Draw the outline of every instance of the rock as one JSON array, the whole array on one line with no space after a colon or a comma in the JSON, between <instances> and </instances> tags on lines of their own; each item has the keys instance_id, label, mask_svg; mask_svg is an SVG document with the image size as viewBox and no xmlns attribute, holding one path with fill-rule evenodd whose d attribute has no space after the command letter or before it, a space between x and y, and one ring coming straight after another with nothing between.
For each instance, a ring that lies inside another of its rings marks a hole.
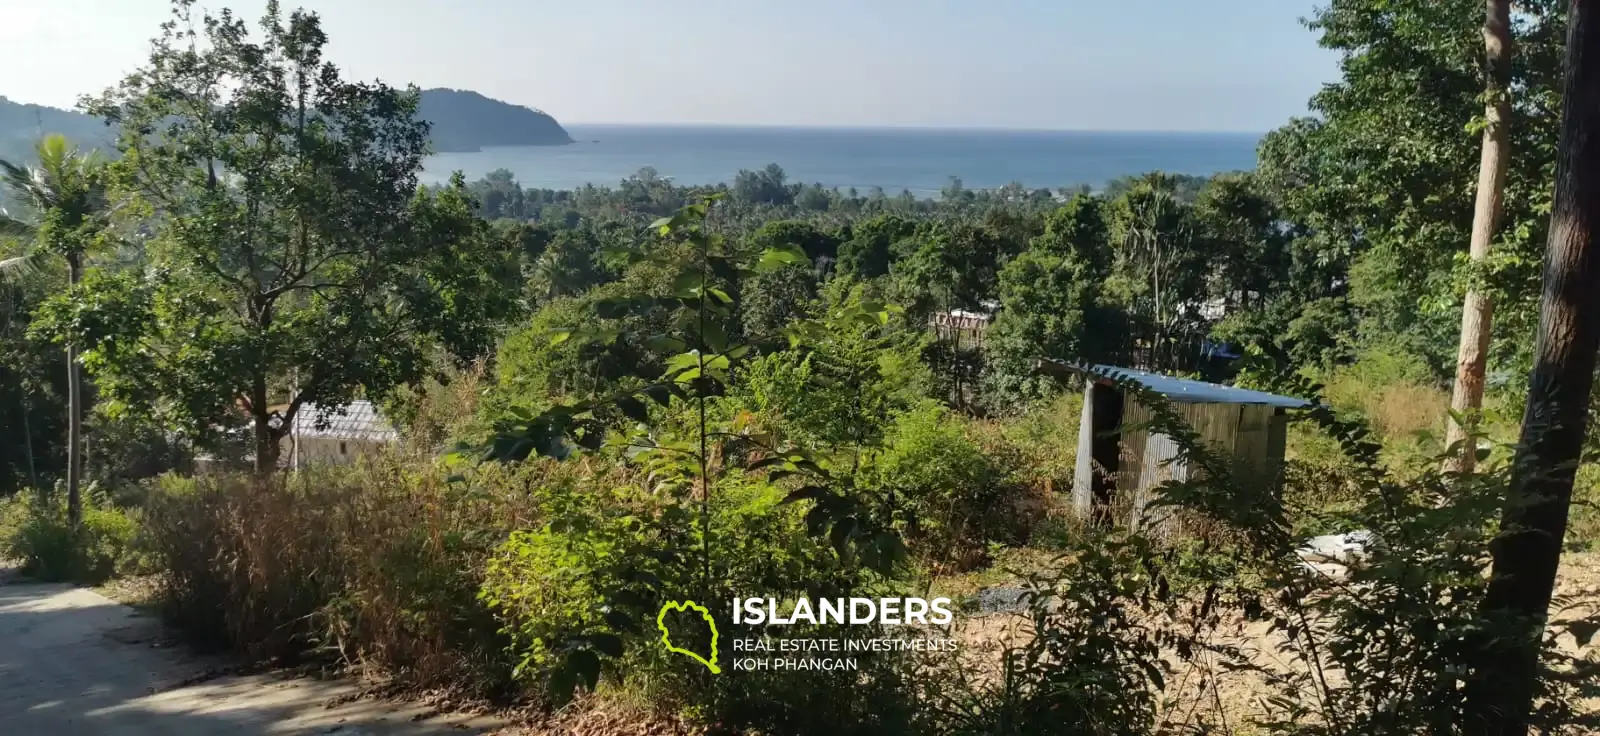
<instances>
[{"instance_id":1,"label":"rock","mask_svg":"<svg viewBox=\"0 0 1600 736\"><path fill-rule=\"evenodd\" d=\"M1366 557L1368 550L1376 543L1376 537L1370 531L1360 530L1339 534L1323 535L1309 539L1306 544L1296 551L1301 557L1309 562L1332 562L1349 563Z\"/></svg>"},{"instance_id":2,"label":"rock","mask_svg":"<svg viewBox=\"0 0 1600 736\"><path fill-rule=\"evenodd\" d=\"M1025 591L1022 587L1002 586L997 586L980 590L978 594L963 602L963 607L981 614L1008 612L1019 612L1028 608L1023 601Z\"/></svg>"}]
</instances>

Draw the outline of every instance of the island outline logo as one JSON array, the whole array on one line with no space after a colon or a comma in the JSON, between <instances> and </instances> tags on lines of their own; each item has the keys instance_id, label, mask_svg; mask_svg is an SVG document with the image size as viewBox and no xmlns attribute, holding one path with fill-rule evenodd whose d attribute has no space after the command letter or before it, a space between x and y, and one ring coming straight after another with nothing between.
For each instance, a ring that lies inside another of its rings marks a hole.
<instances>
[{"instance_id":1,"label":"island outline logo","mask_svg":"<svg viewBox=\"0 0 1600 736\"><path fill-rule=\"evenodd\" d=\"M669 652L685 655L703 664L714 674L720 674L721 668L716 664L719 636L715 621L708 608L690 600L682 602L670 601L664 604L658 613L656 621L662 643ZM665 617L670 610L682 612L691 610L698 613L710 628L711 633L710 660L693 651L672 645L669 631L665 623Z\"/></svg>"}]
</instances>

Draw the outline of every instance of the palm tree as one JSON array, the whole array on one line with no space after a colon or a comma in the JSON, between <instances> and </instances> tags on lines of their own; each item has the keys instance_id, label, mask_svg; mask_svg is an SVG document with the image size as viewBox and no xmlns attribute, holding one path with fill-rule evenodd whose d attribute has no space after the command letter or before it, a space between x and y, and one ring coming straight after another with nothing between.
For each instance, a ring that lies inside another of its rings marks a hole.
<instances>
[{"instance_id":1,"label":"palm tree","mask_svg":"<svg viewBox=\"0 0 1600 736\"><path fill-rule=\"evenodd\" d=\"M17 218L0 208L0 233L30 237L31 243L21 255L0 260L0 275L36 268L45 258L62 257L68 266L69 286L75 288L81 279L87 252L104 230L108 214L103 161L93 152L83 153L60 135L49 135L37 145L37 166L22 166L0 159L0 186L4 186L13 201L30 212L31 218ZM75 529L83 516L80 489L82 465L81 421L83 413L81 383L76 344L67 342L68 389L68 517Z\"/></svg>"}]
</instances>

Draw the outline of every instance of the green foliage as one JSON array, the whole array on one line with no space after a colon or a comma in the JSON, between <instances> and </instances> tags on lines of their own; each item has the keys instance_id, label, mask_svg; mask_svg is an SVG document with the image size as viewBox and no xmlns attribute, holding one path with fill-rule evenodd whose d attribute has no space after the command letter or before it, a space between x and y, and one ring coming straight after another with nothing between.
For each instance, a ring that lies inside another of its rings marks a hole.
<instances>
[{"instance_id":1,"label":"green foliage","mask_svg":"<svg viewBox=\"0 0 1600 736\"><path fill-rule=\"evenodd\" d=\"M1006 264L999 274L1000 313L985 338L986 368L984 377L987 401L998 407L1041 397L1050 387L1048 380L1038 376L1032 365L1038 358L1087 360L1091 362L1111 362L1122 338L1124 315L1101 291L1110 273L1111 248L1101 200L1081 194L1047 217L1044 232L1032 240L1028 250Z\"/></svg>"},{"instance_id":2,"label":"green foliage","mask_svg":"<svg viewBox=\"0 0 1600 736\"><path fill-rule=\"evenodd\" d=\"M270 7L257 39L229 12L195 18L180 0L148 63L92 107L122 130L111 175L55 137L35 152L42 176L7 166L14 210L0 291L0 435L0 488L48 485L63 467L61 343L76 345L92 378L93 473L124 502L149 496L142 515L97 504L75 532L55 506L26 493L4 508L4 551L46 578L90 580L138 568L137 548L159 563L164 612L197 640L263 660L310 658L372 665L421 686L465 684L484 694L537 693L546 706L611 687L702 723L773 733L1163 733L1254 728L1287 735L1460 731L1495 652L1545 623L1493 620L1481 613L1488 562L1506 492L1499 450L1471 477L1441 475L1436 437L1462 289L1483 284L1498 301L1492 406L1515 404L1527 358L1554 156L1564 9L1552 0L1518 4L1507 216L1488 268L1464 267L1481 132L1481 2L1333 0L1310 21L1344 73L1312 101L1315 113L1266 137L1256 172L1192 178L1154 172L1113 181L1099 193L967 187L956 177L933 199L792 183L776 163L713 187L679 186L649 167L612 186L559 191L523 187L509 170L429 188L414 184L429 139L450 149L506 133L507 110L472 94L346 82L322 55L326 39L315 15ZM997 659L862 656L862 671L709 677L662 652L649 625L664 599L889 594L1025 542L1066 553L1025 572L1027 637ZM1149 506L1180 529L1106 530L1055 517L1074 472L1083 362L1223 375L1325 402L1292 429L1284 491L1246 486L1164 399L1123 378L1111 382L1146 408L1192 474L1158 487ZM134 483L197 448L250 421L263 470L300 405L378 398L426 455L450 438L479 442L492 464L396 458L284 479L219 477ZM1200 660L1250 675L1267 698L1252 724L1175 715L1187 679L1169 675ZM1577 698L1594 695L1592 667L1548 645L1539 724L1582 724ZM1376 543L1337 580L1294 552L1308 534L1370 530ZM1277 669L1215 640L1224 619L1253 624L1292 666ZM927 318L954 308L995 314L979 343L936 338ZM1202 339L1287 345L1279 363L1229 363L1200 355ZM1590 639L1600 624L1560 610L1546 631ZM534 110L520 136L566 136ZM1576 513L1570 537L1593 536L1593 513ZM1509 437L1516 421L1489 413L1488 432ZM1593 497L1593 467L1582 467L1580 498ZM83 280L63 289L57 259Z\"/></svg>"},{"instance_id":3,"label":"green foliage","mask_svg":"<svg viewBox=\"0 0 1600 736\"><path fill-rule=\"evenodd\" d=\"M839 563L827 543L808 536L799 509L781 504L784 492L758 480L727 477L719 483L708 513L713 540L709 560L687 553L684 542L693 539L696 520L686 507L634 486L643 479L620 478L615 490L599 492L565 485L539 488L535 498L549 520L540 528L515 532L489 563L481 598L503 619L519 677L546 686L550 698L563 703L577 683L594 689L602 660L618 683L652 683L660 696L684 704L708 704L716 701L701 673L660 657L653 617L663 602L674 600L726 601L741 593L761 591L779 595L840 596L858 590L864 581L858 570ZM675 632L675 643L705 652L710 642ZM721 662L733 659L732 641L722 640ZM713 616L725 618L723 606L713 606Z\"/></svg>"},{"instance_id":4,"label":"green foliage","mask_svg":"<svg viewBox=\"0 0 1600 736\"><path fill-rule=\"evenodd\" d=\"M105 504L86 504L81 524L76 528L68 521L64 493L55 493L44 499L37 493L23 493L8 502L0 502L0 556L21 562L23 574L47 582L68 582L96 584L117 576L141 572L145 569L134 543L138 528L137 520L121 509Z\"/></svg>"},{"instance_id":5,"label":"green foliage","mask_svg":"<svg viewBox=\"0 0 1600 736\"><path fill-rule=\"evenodd\" d=\"M599 261L600 248L598 234L591 230L561 230L540 253L532 265L532 287L540 299L551 299L579 294L608 280L610 275Z\"/></svg>"},{"instance_id":6,"label":"green foliage","mask_svg":"<svg viewBox=\"0 0 1600 736\"><path fill-rule=\"evenodd\" d=\"M642 338L667 320L668 312L618 313L607 309L605 318L598 315L597 308L637 289L636 283L617 282L596 288L578 297L564 297L547 302L525 325L511 332L504 340L496 359L497 384L483 410L491 415L516 405L531 411L542 411L553 402L571 399L591 399L609 394L625 386L639 383L629 379L644 366L659 366L661 356ZM583 325L587 330L617 337L607 340L572 339L575 325Z\"/></svg>"},{"instance_id":7,"label":"green foliage","mask_svg":"<svg viewBox=\"0 0 1600 736\"><path fill-rule=\"evenodd\" d=\"M1543 667L1534 686L1540 705L1531 716L1534 728L1547 730L1592 721L1573 710L1581 700L1599 694L1592 663L1563 651L1555 640L1562 632L1600 629L1592 610L1562 610L1550 628L1490 613L1484 604L1499 515L1505 501L1509 468L1479 449L1480 465L1473 475L1439 471L1448 450L1427 458L1404 475L1387 469L1381 460L1382 448L1362 421L1342 419L1324 404L1309 410L1307 418L1341 447L1346 471L1327 481L1346 485L1347 512L1337 515L1342 527L1368 533L1365 552L1338 575L1301 564L1269 570L1267 589L1281 591L1266 607L1276 630L1282 630L1304 666L1295 673L1274 673L1273 682L1284 691L1265 726L1282 733L1409 733L1456 729L1474 722L1485 668L1496 667L1497 654L1528 636L1541 637ZM1316 397L1321 387L1303 378L1278 372L1274 388ZM1309 704L1303 693L1315 693Z\"/></svg>"},{"instance_id":8,"label":"green foliage","mask_svg":"<svg viewBox=\"0 0 1600 736\"><path fill-rule=\"evenodd\" d=\"M802 265L808 259L799 245L780 245L755 254L740 253L703 225L715 196L654 223L661 245L618 252L635 269L653 268L671 277L648 290L621 294L593 302L595 315L620 317L664 310L671 315L665 332L641 336L590 321L551 333L552 344L606 345L637 339L665 357L660 364L640 360L623 366L637 378L609 396L550 407L537 415L515 408L497 423L487 457L518 462L534 454L563 458L579 450L624 457L648 479L639 490L659 507L649 513L624 512L621 503L591 507L565 496L551 504L559 511L545 530L517 534L503 552L500 583L485 590L486 601L516 618L509 631L519 644L519 668L550 675L550 696L559 703L579 687L595 689L607 661L621 656L630 627L653 613L652 606L683 593L721 601L746 582L781 591L836 589L860 578L862 568L888 572L899 563L904 550L874 503L854 497L849 479L833 476L820 457L781 445L741 415L726 416L719 403L752 356L752 345L736 342L739 286L746 279ZM837 323L879 327L889 322L892 311L884 305L857 301L829 316ZM535 578L529 588L516 585L535 569L550 566L591 571L589 588L562 579ZM787 342L794 347L830 331L822 324L801 321L785 328ZM804 543L752 533L766 524L778 524ZM807 481L786 495L771 483L790 477ZM776 555L773 546L804 550L803 564L783 564L798 554ZM728 566L736 559L764 570L754 578ZM747 471L728 467L725 458L748 457ZM791 502L812 501L803 524ZM773 561L799 577L776 576L767 565ZM758 470L769 478L753 485L744 475ZM766 514L744 510L740 500L748 499ZM831 569L845 570L843 582L828 576ZM738 523L721 523L727 507Z\"/></svg>"},{"instance_id":9,"label":"green foliage","mask_svg":"<svg viewBox=\"0 0 1600 736\"><path fill-rule=\"evenodd\" d=\"M909 313L920 317L941 309L976 309L996 292L999 269L1005 258L1014 253L1008 252L998 234L980 225L960 220L951 222L933 222L920 225L914 235L895 244L896 257L891 267L898 294Z\"/></svg>"},{"instance_id":10,"label":"green foliage","mask_svg":"<svg viewBox=\"0 0 1600 736\"><path fill-rule=\"evenodd\" d=\"M785 205L793 201L796 191L786 183L786 175L782 168L774 163L759 171L742 170L736 174L730 190L735 200L742 202L754 204Z\"/></svg>"},{"instance_id":11,"label":"green foliage","mask_svg":"<svg viewBox=\"0 0 1600 736\"><path fill-rule=\"evenodd\" d=\"M814 450L875 447L882 443L885 428L897 413L909 408L925 396L931 381L927 368L918 360L916 336L874 323L866 324L841 318L863 303L860 293L844 297L844 306L834 311L799 349L776 351L748 361L732 394L733 401L757 414L765 424L787 440Z\"/></svg>"},{"instance_id":12,"label":"green foliage","mask_svg":"<svg viewBox=\"0 0 1600 736\"><path fill-rule=\"evenodd\" d=\"M64 352L40 337L30 337L34 315L40 304L65 281L60 267L40 269L0 279L0 434L10 441L0 444L0 497L14 489L50 487L50 479L64 471L67 414L65 381L67 372Z\"/></svg>"},{"instance_id":13,"label":"green foliage","mask_svg":"<svg viewBox=\"0 0 1600 736\"><path fill-rule=\"evenodd\" d=\"M896 244L901 240L911 235L915 230L914 224L897 215L882 215L853 226L850 239L840 245L838 272L862 278L874 278L888 274Z\"/></svg>"},{"instance_id":14,"label":"green foliage","mask_svg":"<svg viewBox=\"0 0 1600 736\"><path fill-rule=\"evenodd\" d=\"M316 16L298 11L284 18L273 3L262 22L259 42L231 12L191 21L190 3L179 1L145 68L92 106L123 129L117 182L140 210L164 223L148 245L154 267L144 279L149 305L138 313L142 329L72 335L85 343L123 346L96 356L95 374L111 387L140 385L139 392L109 393L111 399L173 417L171 427L189 434L203 434L219 415L242 405L255 429L257 467L272 468L280 439L303 403L339 404L364 391L376 397L421 377L424 351L439 343L465 361L484 355L492 343L491 323L511 307L502 290L515 261L495 248L458 179L440 192L416 192L414 176L426 151L427 124L416 118L416 95L379 84L347 83L321 54L326 38Z\"/></svg>"},{"instance_id":15,"label":"green foliage","mask_svg":"<svg viewBox=\"0 0 1600 736\"><path fill-rule=\"evenodd\" d=\"M1024 591L1030 635L1026 644L1005 649L999 673L984 679L959 670L949 674L955 681L924 684L928 731L959 736L985 734L1024 735L1061 733L1132 736L1157 732L1160 698L1171 665L1164 659L1163 646L1192 650L1196 643L1168 628L1161 616L1173 609L1158 588L1162 583L1159 551L1145 538L1093 535L1076 541L1069 552L1053 559L1049 572L1028 575Z\"/></svg>"},{"instance_id":16,"label":"green foliage","mask_svg":"<svg viewBox=\"0 0 1600 736\"><path fill-rule=\"evenodd\" d=\"M1007 442L1022 454L1022 466L1018 471L1027 475L1026 483L1029 488L1043 491L1047 498L1055 498L1054 494L1067 492L1071 487L1075 469L1084 394L1079 391L1059 391L1047 398L1029 405L1020 413L1008 417L999 424L999 431Z\"/></svg>"},{"instance_id":17,"label":"green foliage","mask_svg":"<svg viewBox=\"0 0 1600 736\"><path fill-rule=\"evenodd\" d=\"M1260 173L1290 219L1303 227L1294 246L1302 283L1324 283L1345 269L1362 339L1400 340L1442 376L1453 368L1462 288L1478 173L1483 104L1483 3L1339 0L1318 11L1310 24L1324 47L1341 52L1341 78L1311 99L1317 118L1298 120L1268 136L1261 147ZM1497 302L1495 363L1524 360L1537 289L1539 253L1545 242L1559 117L1565 3L1554 2L1519 3L1513 21L1511 156L1505 195L1505 213L1487 283Z\"/></svg>"},{"instance_id":18,"label":"green foliage","mask_svg":"<svg viewBox=\"0 0 1600 736\"><path fill-rule=\"evenodd\" d=\"M1021 460L1012 448L1001 445L981 446L969 433L967 423L936 402L926 401L897 417L885 440L885 449L868 465L869 486L896 498L910 520L913 549L927 549L926 555L941 563L969 566L986 554L989 544L1015 543L1024 537L1021 504L1026 491L1012 474Z\"/></svg>"},{"instance_id":19,"label":"green foliage","mask_svg":"<svg viewBox=\"0 0 1600 736\"><path fill-rule=\"evenodd\" d=\"M82 152L62 135L52 134L37 142L34 152L37 164L29 167L0 159L0 172L6 193L26 213L19 219L0 209L0 234L31 236L37 249L44 254L64 258L78 268L89 251L103 241L107 224L106 170L104 162L95 151ZM0 271L31 265L9 260L0 264Z\"/></svg>"}]
</instances>

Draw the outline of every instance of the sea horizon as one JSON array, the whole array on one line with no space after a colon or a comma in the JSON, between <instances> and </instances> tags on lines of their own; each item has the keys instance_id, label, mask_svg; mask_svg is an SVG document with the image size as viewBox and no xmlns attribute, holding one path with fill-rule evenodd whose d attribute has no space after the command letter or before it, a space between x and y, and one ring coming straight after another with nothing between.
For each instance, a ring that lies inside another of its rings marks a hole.
<instances>
[{"instance_id":1,"label":"sea horizon","mask_svg":"<svg viewBox=\"0 0 1600 736\"><path fill-rule=\"evenodd\" d=\"M566 145L495 147L430 156L425 163L424 182L440 183L458 169L473 181L497 169L508 169L524 187L569 190L591 185L613 187L647 167L680 184L713 184L731 182L740 170L758 170L775 163L784 169L789 181L868 193L879 187L892 196L907 190L920 197L936 196L956 177L969 189L994 189L1015 182L1031 189L1099 188L1118 178L1159 170L1174 174L1207 175L1255 168L1255 149L1264 132L1086 131L920 127L859 127L574 123L564 125L574 142Z\"/></svg>"},{"instance_id":2,"label":"sea horizon","mask_svg":"<svg viewBox=\"0 0 1600 736\"><path fill-rule=\"evenodd\" d=\"M574 121L560 123L566 128L604 129L610 128L659 129L725 129L809 131L910 132L923 131L934 132L1075 134L1147 136L1248 136L1263 137L1272 130L1126 129L1009 127L1003 126L830 124L824 125L772 123L647 123Z\"/></svg>"}]
</instances>

